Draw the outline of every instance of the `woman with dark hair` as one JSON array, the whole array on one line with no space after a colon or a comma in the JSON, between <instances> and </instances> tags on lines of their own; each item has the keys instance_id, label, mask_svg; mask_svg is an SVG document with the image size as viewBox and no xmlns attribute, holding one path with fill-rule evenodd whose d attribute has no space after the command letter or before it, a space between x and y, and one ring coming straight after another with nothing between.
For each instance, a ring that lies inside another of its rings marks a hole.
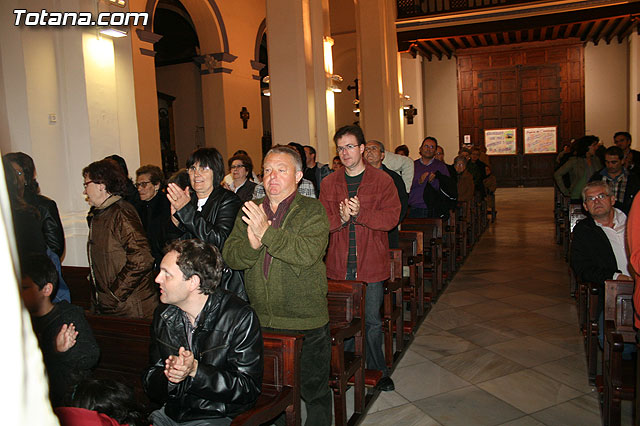
<instances>
[{"instance_id":1,"label":"woman with dark hair","mask_svg":"<svg viewBox=\"0 0 640 426\"><path fill-rule=\"evenodd\" d=\"M575 156L571 157L566 163L555 171L554 178L561 192L565 195L570 197L572 201L581 203L581 192L591 176L602 168L602 164L595 154L599 143L599 138L592 135L586 135L576 141L575 147ZM569 188L565 183L563 177L569 174L570 182Z\"/></svg>"},{"instance_id":2,"label":"woman with dark hair","mask_svg":"<svg viewBox=\"0 0 640 426\"><path fill-rule=\"evenodd\" d=\"M182 189L176 183L169 183L167 190L167 197L171 205L172 222L181 234L180 239L198 239L216 246L221 251L234 225L235 220L242 203L237 195L221 186L224 175L224 165L222 155L214 148L200 148L192 153L187 161L186 166L190 180L191 188ZM242 273L225 267L221 284L222 288L233 292L245 300L247 299L243 282Z\"/></svg>"},{"instance_id":3,"label":"woman with dark hair","mask_svg":"<svg viewBox=\"0 0 640 426\"><path fill-rule=\"evenodd\" d=\"M65 243L64 233L57 206L54 200L40 194L40 190L39 185L36 179L36 172L33 160L30 156L22 152L9 153L4 156L10 163L16 171L24 189L24 201L36 208L40 214L41 228L43 234L47 245L60 259L64 253Z\"/></svg>"},{"instance_id":4,"label":"woman with dark hair","mask_svg":"<svg viewBox=\"0 0 640 426\"><path fill-rule=\"evenodd\" d=\"M136 400L133 389L119 382L108 379L86 379L76 385L70 397L68 406L55 408L54 412L59 418L61 426L100 426L105 425L118 426L122 425L137 426L145 426L149 425Z\"/></svg>"},{"instance_id":5,"label":"woman with dark hair","mask_svg":"<svg viewBox=\"0 0 640 426\"><path fill-rule=\"evenodd\" d=\"M164 183L164 175L162 171L159 167L152 165L146 165L139 168L136 172L136 181L135 185L138 191L140 197L140 201L136 206L140 218L151 248L151 253L154 258L154 269L158 268L163 256L163 250L169 239L167 231L169 229L170 215L170 204L166 196L162 190Z\"/></svg>"},{"instance_id":6,"label":"woman with dark hair","mask_svg":"<svg viewBox=\"0 0 640 426\"><path fill-rule=\"evenodd\" d=\"M231 157L228 161L229 170L232 177L233 185L230 189L234 191L236 194L243 202L251 200L253 197L253 193L256 183L250 180L253 170L252 160L246 155L238 154Z\"/></svg>"},{"instance_id":7,"label":"woman with dark hair","mask_svg":"<svg viewBox=\"0 0 640 426\"><path fill-rule=\"evenodd\" d=\"M89 225L88 256L92 282L94 289L92 297L92 311L99 314L144 318L151 318L158 301L158 292L153 280L153 258L139 217L134 207L123 199L125 188L125 178L114 161L106 159L92 163L83 169L82 174L84 178L84 193L87 202L91 207L87 218Z\"/></svg>"},{"instance_id":8,"label":"woman with dark hair","mask_svg":"<svg viewBox=\"0 0 640 426\"><path fill-rule=\"evenodd\" d=\"M38 223L40 216L38 210L34 207L25 202L23 197L24 191L24 186L20 178L21 177L12 165L10 161L5 157L3 160L4 173L12 214L14 231L16 239L16 243L20 259L24 259L28 254L45 254L47 249L45 240L40 228L32 226L34 223Z\"/></svg>"}]
</instances>

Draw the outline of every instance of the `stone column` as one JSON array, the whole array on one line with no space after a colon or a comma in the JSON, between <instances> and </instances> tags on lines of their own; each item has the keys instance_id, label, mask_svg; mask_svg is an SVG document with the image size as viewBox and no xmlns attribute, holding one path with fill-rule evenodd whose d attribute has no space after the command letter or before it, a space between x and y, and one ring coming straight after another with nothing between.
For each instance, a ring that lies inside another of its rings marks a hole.
<instances>
[{"instance_id":1,"label":"stone column","mask_svg":"<svg viewBox=\"0 0 640 426\"><path fill-rule=\"evenodd\" d=\"M323 39L329 35L328 18L328 0L269 0L267 4L267 42L268 40L272 131L274 143L285 144L292 141L302 144L317 147L319 159L326 162L328 158L328 145L333 135L334 121L333 117L332 94L327 96L328 82L325 66ZM327 99L331 107L328 114Z\"/></svg>"},{"instance_id":2,"label":"stone column","mask_svg":"<svg viewBox=\"0 0 640 426\"><path fill-rule=\"evenodd\" d=\"M395 26L395 2L391 0L354 0L355 6L357 39L358 71L360 82L360 122L367 139L376 139L384 142L387 147L394 147L403 143L401 132L402 116L400 97L396 31Z\"/></svg>"}]
</instances>

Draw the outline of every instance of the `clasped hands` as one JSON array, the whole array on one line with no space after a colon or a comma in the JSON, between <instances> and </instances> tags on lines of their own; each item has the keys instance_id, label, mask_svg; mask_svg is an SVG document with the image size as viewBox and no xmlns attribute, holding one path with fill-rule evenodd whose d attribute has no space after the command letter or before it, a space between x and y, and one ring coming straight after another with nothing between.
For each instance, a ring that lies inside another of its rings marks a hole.
<instances>
[{"instance_id":1,"label":"clasped hands","mask_svg":"<svg viewBox=\"0 0 640 426\"><path fill-rule=\"evenodd\" d=\"M169 183L167 187L167 197L170 203L171 215L172 222L177 226L179 222L173 215L189 203L191 199L189 190L189 186L183 190L180 186L174 183Z\"/></svg>"},{"instance_id":2,"label":"clasped hands","mask_svg":"<svg viewBox=\"0 0 640 426\"><path fill-rule=\"evenodd\" d=\"M262 246L261 240L264 234L271 224L271 222L268 218L262 207L257 205L252 201L248 201L243 204L242 210L244 214L242 220L248 225L247 230L248 239L252 248L256 250Z\"/></svg>"},{"instance_id":3,"label":"clasped hands","mask_svg":"<svg viewBox=\"0 0 640 426\"><path fill-rule=\"evenodd\" d=\"M198 365L198 361L194 357L192 352L187 350L181 345L178 356L170 355L165 361L165 368L164 373L168 380L173 383L179 383L184 380L188 376L195 377Z\"/></svg>"},{"instance_id":4,"label":"clasped hands","mask_svg":"<svg viewBox=\"0 0 640 426\"><path fill-rule=\"evenodd\" d=\"M349 222L351 217L356 218L359 214L360 206L360 202L357 196L353 196L355 197L347 198L340 202L339 207L339 213L343 224Z\"/></svg>"},{"instance_id":5,"label":"clasped hands","mask_svg":"<svg viewBox=\"0 0 640 426\"><path fill-rule=\"evenodd\" d=\"M435 179L436 175L434 172L429 172L427 171L422 174L419 179L419 183L420 185L424 183L425 180L428 180L428 182L432 182Z\"/></svg>"}]
</instances>

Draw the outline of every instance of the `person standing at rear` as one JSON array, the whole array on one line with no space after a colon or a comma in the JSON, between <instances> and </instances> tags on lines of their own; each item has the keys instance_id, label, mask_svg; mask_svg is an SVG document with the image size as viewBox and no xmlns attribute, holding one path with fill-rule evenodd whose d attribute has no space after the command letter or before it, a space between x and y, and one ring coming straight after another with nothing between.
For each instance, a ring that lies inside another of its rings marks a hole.
<instances>
[{"instance_id":1,"label":"person standing at rear","mask_svg":"<svg viewBox=\"0 0 640 426\"><path fill-rule=\"evenodd\" d=\"M380 310L383 300L383 281L390 277L389 245L387 233L397 225L400 216L401 206L397 190L391 177L382 170L370 166L362 159L366 143L362 130L357 126L344 126L335 133L334 140L344 169L330 175L321 182L320 200L327 211L330 227L330 238L326 262L328 278L339 280L359 280L367 283L365 313L367 368L382 371L382 377L376 386L381 390L386 391L394 390L394 385L388 373L382 348L383 337Z\"/></svg>"}]
</instances>

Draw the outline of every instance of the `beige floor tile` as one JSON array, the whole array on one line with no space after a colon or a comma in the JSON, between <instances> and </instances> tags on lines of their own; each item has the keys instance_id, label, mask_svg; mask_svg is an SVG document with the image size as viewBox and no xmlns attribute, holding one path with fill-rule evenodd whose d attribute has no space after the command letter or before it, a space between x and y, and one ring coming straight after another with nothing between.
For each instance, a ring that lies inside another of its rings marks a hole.
<instances>
[{"instance_id":1,"label":"beige floor tile","mask_svg":"<svg viewBox=\"0 0 640 426\"><path fill-rule=\"evenodd\" d=\"M510 374L524 369L524 366L485 349L481 348L469 351L436 359L434 362L449 371L455 374L463 379L475 384Z\"/></svg>"},{"instance_id":2,"label":"beige floor tile","mask_svg":"<svg viewBox=\"0 0 640 426\"><path fill-rule=\"evenodd\" d=\"M498 426L545 426L544 424L538 421L532 417L530 416L525 416L518 419L504 423Z\"/></svg>"},{"instance_id":3,"label":"beige floor tile","mask_svg":"<svg viewBox=\"0 0 640 426\"><path fill-rule=\"evenodd\" d=\"M468 291L448 291L440 297L436 305L437 308L443 302L452 307L459 307L467 305L471 305L479 303L488 301L488 299L486 298Z\"/></svg>"},{"instance_id":4,"label":"beige floor tile","mask_svg":"<svg viewBox=\"0 0 640 426\"><path fill-rule=\"evenodd\" d=\"M577 325L567 325L565 326L545 331L541 333L534 335L536 337L551 344L581 355L584 357L584 340L582 335L579 330Z\"/></svg>"},{"instance_id":5,"label":"beige floor tile","mask_svg":"<svg viewBox=\"0 0 640 426\"><path fill-rule=\"evenodd\" d=\"M451 373L432 362L428 361L422 363L396 369L392 375L395 384L396 392L410 401L415 401L463 387L468 386L468 382Z\"/></svg>"},{"instance_id":6,"label":"beige floor tile","mask_svg":"<svg viewBox=\"0 0 640 426\"><path fill-rule=\"evenodd\" d=\"M389 392L380 392L376 400L368 411L369 414L385 410L407 404L410 402L404 398L400 395L394 391Z\"/></svg>"},{"instance_id":7,"label":"beige floor tile","mask_svg":"<svg viewBox=\"0 0 640 426\"><path fill-rule=\"evenodd\" d=\"M531 367L572 355L572 353L564 349L547 343L534 337L528 336L529 337L519 338L506 342L488 346L485 348L513 361L528 367Z\"/></svg>"},{"instance_id":8,"label":"beige floor tile","mask_svg":"<svg viewBox=\"0 0 640 426\"><path fill-rule=\"evenodd\" d=\"M446 356L468 351L477 348L478 346L462 338L448 332L442 331L442 332L426 335L419 335L415 337L411 346L412 351L428 359L432 360Z\"/></svg>"},{"instance_id":9,"label":"beige floor tile","mask_svg":"<svg viewBox=\"0 0 640 426\"><path fill-rule=\"evenodd\" d=\"M490 300L485 302L461 307L460 309L471 314L475 315L484 320L494 319L519 314L527 311L512 305L495 300Z\"/></svg>"},{"instance_id":10,"label":"beige floor tile","mask_svg":"<svg viewBox=\"0 0 640 426\"><path fill-rule=\"evenodd\" d=\"M482 347L504 342L517 338L526 336L526 333L516 330L510 328L507 323L489 323L485 322L483 323L473 324L453 329L447 330L451 333L470 341L475 344Z\"/></svg>"},{"instance_id":11,"label":"beige floor tile","mask_svg":"<svg viewBox=\"0 0 640 426\"><path fill-rule=\"evenodd\" d=\"M451 309L437 312L431 312L423 322L429 325L433 325L442 329L446 330L470 324L476 323L481 320L476 316L465 312L459 309Z\"/></svg>"},{"instance_id":12,"label":"beige floor tile","mask_svg":"<svg viewBox=\"0 0 640 426\"><path fill-rule=\"evenodd\" d=\"M532 414L530 415L548 426L564 426L569 425L592 426L599 426L601 423L599 404L591 398L582 396L563 403Z\"/></svg>"},{"instance_id":13,"label":"beige floor tile","mask_svg":"<svg viewBox=\"0 0 640 426\"><path fill-rule=\"evenodd\" d=\"M511 405L529 414L535 412L580 396L581 392L567 386L531 369L528 369L478 384L477 386L510 404Z\"/></svg>"},{"instance_id":14,"label":"beige floor tile","mask_svg":"<svg viewBox=\"0 0 640 426\"><path fill-rule=\"evenodd\" d=\"M364 425L389 426L439 426L439 423L412 404L406 404L401 406L381 411L368 415L361 424Z\"/></svg>"},{"instance_id":15,"label":"beige floor tile","mask_svg":"<svg viewBox=\"0 0 640 426\"><path fill-rule=\"evenodd\" d=\"M533 369L571 387L584 393L590 393L595 390L588 382L588 375L584 355L574 355L554 361L536 366Z\"/></svg>"},{"instance_id":16,"label":"beige floor tile","mask_svg":"<svg viewBox=\"0 0 640 426\"><path fill-rule=\"evenodd\" d=\"M531 293L525 293L499 299L500 302L507 303L529 311L538 309L562 303L560 299L542 296Z\"/></svg>"},{"instance_id":17,"label":"beige floor tile","mask_svg":"<svg viewBox=\"0 0 640 426\"><path fill-rule=\"evenodd\" d=\"M558 320L565 322L569 324L577 324L578 320L577 308L575 303L565 303L538 309L533 312Z\"/></svg>"},{"instance_id":18,"label":"beige floor tile","mask_svg":"<svg viewBox=\"0 0 640 426\"><path fill-rule=\"evenodd\" d=\"M531 312L527 312L521 314L490 321L489 323L497 325L504 324L508 324L509 328L517 330L530 335L537 334L549 330L561 327L566 325L566 323L550 318L546 316Z\"/></svg>"},{"instance_id":19,"label":"beige floor tile","mask_svg":"<svg viewBox=\"0 0 640 426\"><path fill-rule=\"evenodd\" d=\"M515 288L514 288L499 284L494 284L486 286L470 289L469 291L487 298L494 299L500 299L506 297L522 294L525 291Z\"/></svg>"},{"instance_id":20,"label":"beige floor tile","mask_svg":"<svg viewBox=\"0 0 640 426\"><path fill-rule=\"evenodd\" d=\"M488 425L494 425L521 417L524 413L490 394L474 386L471 386L428 398L414 403L417 407L442 424L447 426Z\"/></svg>"}]
</instances>

